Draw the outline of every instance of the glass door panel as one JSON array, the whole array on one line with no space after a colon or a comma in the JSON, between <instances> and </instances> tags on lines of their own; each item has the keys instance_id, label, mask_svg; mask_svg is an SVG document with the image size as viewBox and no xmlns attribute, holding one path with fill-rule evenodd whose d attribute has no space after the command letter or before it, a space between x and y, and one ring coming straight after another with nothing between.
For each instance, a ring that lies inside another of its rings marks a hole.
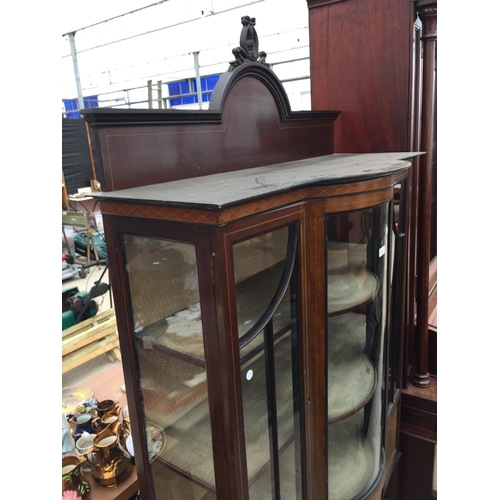
<instances>
[{"instance_id":1,"label":"glass door panel","mask_svg":"<svg viewBox=\"0 0 500 500\"><path fill-rule=\"evenodd\" d=\"M240 338L251 329L262 316L271 303L280 283L286 260L288 228L283 228L278 230L237 243L233 247L234 275L236 286L236 298L238 321L238 329Z\"/></svg>"},{"instance_id":2,"label":"glass door panel","mask_svg":"<svg viewBox=\"0 0 500 500\"><path fill-rule=\"evenodd\" d=\"M215 486L211 431L207 394L203 330L198 283L196 254L194 245L161 239L122 235L128 291L131 304L136 354L138 363L140 393L142 401L144 431L148 445L152 489L157 500L205 500L215 498Z\"/></svg>"},{"instance_id":3,"label":"glass door panel","mask_svg":"<svg viewBox=\"0 0 500 500\"><path fill-rule=\"evenodd\" d=\"M239 331L242 396L246 458L250 500L298 500L302 498L302 475L300 421L300 395L298 334L296 318L296 304L291 297L296 297L297 279L295 272L295 258L297 243L296 226L290 226L235 244L233 248L234 271L237 290L236 297ZM242 281L242 268L248 269Z\"/></svg>"},{"instance_id":4,"label":"glass door panel","mask_svg":"<svg viewBox=\"0 0 500 500\"><path fill-rule=\"evenodd\" d=\"M383 365L386 324L388 217L388 203L380 206L348 213L329 215L326 220L327 252L327 342L328 474L329 500L347 500L362 498L377 478L382 466L383 390L384 369Z\"/></svg>"}]
</instances>

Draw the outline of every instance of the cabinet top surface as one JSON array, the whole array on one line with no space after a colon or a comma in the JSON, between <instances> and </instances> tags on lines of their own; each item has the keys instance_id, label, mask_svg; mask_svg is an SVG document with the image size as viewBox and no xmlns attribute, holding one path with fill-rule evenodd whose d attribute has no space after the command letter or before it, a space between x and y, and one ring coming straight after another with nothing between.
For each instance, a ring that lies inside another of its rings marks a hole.
<instances>
[{"instance_id":1,"label":"cabinet top surface","mask_svg":"<svg viewBox=\"0 0 500 500\"><path fill-rule=\"evenodd\" d=\"M216 210L252 200L311 185L336 184L362 181L393 174L410 167L408 160L423 153L409 152L392 153L336 154L283 163L180 180L114 191L92 194L98 200L178 206Z\"/></svg>"}]
</instances>

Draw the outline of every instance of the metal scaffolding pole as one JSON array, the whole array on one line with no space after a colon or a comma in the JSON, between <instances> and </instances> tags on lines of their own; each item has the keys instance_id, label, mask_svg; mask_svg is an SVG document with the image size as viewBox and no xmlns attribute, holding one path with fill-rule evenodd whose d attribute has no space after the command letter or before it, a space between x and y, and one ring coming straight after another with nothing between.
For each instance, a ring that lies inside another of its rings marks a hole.
<instances>
[{"instance_id":1,"label":"metal scaffolding pole","mask_svg":"<svg viewBox=\"0 0 500 500\"><path fill-rule=\"evenodd\" d=\"M72 33L68 33L73 64L76 85L77 89L78 101L79 109L84 109L84 103L81 85L78 64L76 48L75 39L75 32L70 32Z\"/></svg>"},{"instance_id":2,"label":"metal scaffolding pole","mask_svg":"<svg viewBox=\"0 0 500 500\"><path fill-rule=\"evenodd\" d=\"M199 109L202 109L202 94L201 83L200 74L199 57L199 52L195 52L193 54L194 56L194 60L196 76L197 95L198 101Z\"/></svg>"}]
</instances>

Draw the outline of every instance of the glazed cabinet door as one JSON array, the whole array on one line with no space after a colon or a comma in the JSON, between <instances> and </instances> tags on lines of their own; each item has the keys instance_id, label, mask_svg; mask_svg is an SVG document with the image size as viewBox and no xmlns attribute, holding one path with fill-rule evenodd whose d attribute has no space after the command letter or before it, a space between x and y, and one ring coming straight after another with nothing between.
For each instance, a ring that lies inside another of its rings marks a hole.
<instances>
[{"instance_id":1,"label":"glazed cabinet door","mask_svg":"<svg viewBox=\"0 0 500 500\"><path fill-rule=\"evenodd\" d=\"M230 300L230 318L232 333L237 335L235 346L238 395L236 405L242 430L241 434L242 484L242 498L252 500L303 500L304 469L303 392L301 377L302 357L301 312L300 243L303 212L299 207L268 216L252 218L243 224L230 225L225 232L229 285L234 292Z\"/></svg>"},{"instance_id":2,"label":"glazed cabinet door","mask_svg":"<svg viewBox=\"0 0 500 500\"><path fill-rule=\"evenodd\" d=\"M129 402L136 456L141 482L141 497L159 500L209 500L217 497L212 436L213 428L208 393L207 364L209 337L213 296L208 285L204 300L200 274L211 275L206 228L153 221L138 221L130 223L115 219L113 226L113 238L121 264L122 300L128 313L119 326L122 345L126 351L124 358L126 385L134 387L134 400Z\"/></svg>"},{"instance_id":3,"label":"glazed cabinet door","mask_svg":"<svg viewBox=\"0 0 500 500\"><path fill-rule=\"evenodd\" d=\"M384 352L385 348L387 323L387 299L389 202L378 206L344 213L328 214L325 220L326 242L326 264L327 320L325 342L327 377L327 436L328 500L347 500L369 498L384 473L384 443L385 381L386 373Z\"/></svg>"}]
</instances>

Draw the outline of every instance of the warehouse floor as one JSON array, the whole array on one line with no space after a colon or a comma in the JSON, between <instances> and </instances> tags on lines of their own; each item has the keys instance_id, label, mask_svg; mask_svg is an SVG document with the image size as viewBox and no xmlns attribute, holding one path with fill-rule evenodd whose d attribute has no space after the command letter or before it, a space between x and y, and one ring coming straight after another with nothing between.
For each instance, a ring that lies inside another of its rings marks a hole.
<instances>
[{"instance_id":1,"label":"warehouse floor","mask_svg":"<svg viewBox=\"0 0 500 500\"><path fill-rule=\"evenodd\" d=\"M103 374L103 382L106 378L105 373L114 368L113 373L116 372L115 366L121 366L120 362L111 362L107 354L102 354L93 359L62 374L62 388L80 386L90 379L94 379L98 374ZM101 266L100 269L96 266L88 269L88 273L86 278L79 278L78 275L72 278L62 281L62 291L75 287L81 292L89 292L96 281L98 281L105 270L105 266ZM99 306L99 313L110 309L112 303L111 290L104 295L96 298L95 300ZM102 282L110 284L107 269L102 278ZM86 260L82 258L76 258L75 265L85 264Z\"/></svg>"}]
</instances>

